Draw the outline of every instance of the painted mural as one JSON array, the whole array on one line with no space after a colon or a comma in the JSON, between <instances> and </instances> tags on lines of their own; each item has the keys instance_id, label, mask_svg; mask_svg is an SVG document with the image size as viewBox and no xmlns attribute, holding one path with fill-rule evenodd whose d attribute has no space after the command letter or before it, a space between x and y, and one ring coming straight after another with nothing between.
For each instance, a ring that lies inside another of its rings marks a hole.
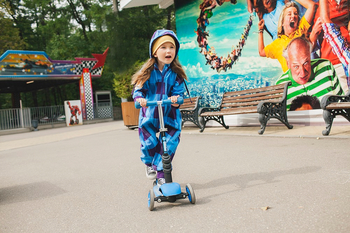
<instances>
[{"instance_id":1,"label":"painted mural","mask_svg":"<svg viewBox=\"0 0 350 233\"><path fill-rule=\"evenodd\" d=\"M80 78L82 73L83 68L89 68L92 76L99 77L102 75L103 68L108 50L108 49L102 54L91 54L96 58L76 58L72 61L64 60L51 60L45 52L41 51L27 51L7 50L0 58L0 78L2 80L11 78L24 79L28 78L32 79L37 78L56 78L69 79Z\"/></svg>"},{"instance_id":2,"label":"painted mural","mask_svg":"<svg viewBox=\"0 0 350 233\"><path fill-rule=\"evenodd\" d=\"M292 3L286 0L175 0L177 35L181 43L181 48L179 54L179 59L189 78L188 87L191 96L202 96L201 106L215 107L219 105L224 92L235 91L270 86L290 80L293 84L289 91L294 95L288 97L288 108L293 107L292 102L297 96L303 96L303 101L314 101L315 97L317 102L325 93L344 94L348 89L349 83L347 67L328 46L328 54L324 51L326 47L321 23L317 20L320 16L318 5L318 1L306 0L299 0ZM291 72L288 67L286 61L282 56L282 50L277 53L275 47L287 47L280 41L285 38L288 43L296 35L310 39L310 35L314 35L311 46L313 50L310 56L313 60L308 62L309 67L308 82L301 84L296 78L295 72ZM347 31L343 34L345 39L341 44L345 46L350 40L348 30L349 14L346 0L320 0L328 2L324 6L330 9L330 17L336 25ZM328 73L331 77L327 81L327 87L325 87L324 78L320 81L321 77L316 71L317 67L326 65L330 67ZM289 24L278 26L280 17ZM318 103L311 108L320 108ZM292 16L287 12L292 9ZM332 76L336 72L336 78Z\"/></svg>"}]
</instances>

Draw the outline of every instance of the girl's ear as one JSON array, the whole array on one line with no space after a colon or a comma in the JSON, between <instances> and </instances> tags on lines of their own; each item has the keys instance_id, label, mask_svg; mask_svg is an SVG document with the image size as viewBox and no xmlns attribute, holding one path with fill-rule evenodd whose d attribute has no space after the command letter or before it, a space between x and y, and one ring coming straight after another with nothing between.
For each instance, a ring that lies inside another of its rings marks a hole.
<instances>
[{"instance_id":1,"label":"girl's ear","mask_svg":"<svg viewBox=\"0 0 350 233\"><path fill-rule=\"evenodd\" d=\"M155 57L157 57L157 54L152 55Z\"/></svg>"}]
</instances>

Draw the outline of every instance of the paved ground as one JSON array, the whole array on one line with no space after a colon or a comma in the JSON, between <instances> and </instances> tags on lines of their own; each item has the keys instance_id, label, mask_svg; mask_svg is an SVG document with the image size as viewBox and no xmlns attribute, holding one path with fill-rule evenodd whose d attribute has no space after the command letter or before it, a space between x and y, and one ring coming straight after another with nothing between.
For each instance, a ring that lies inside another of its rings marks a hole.
<instances>
[{"instance_id":1,"label":"paved ground","mask_svg":"<svg viewBox=\"0 0 350 233\"><path fill-rule=\"evenodd\" d=\"M227 232L330 232L350 233L350 157L349 152L350 126L334 126L329 137L320 136L324 126L295 127L292 131L282 127L268 127L262 136L257 134L258 127L209 128L200 134L196 128L185 127L174 163L173 179L184 187L188 183L192 184L198 201L194 206L187 199L172 203L155 203L155 210L150 212L147 207L147 194L153 183L144 176L144 167L139 159L139 145L137 131L125 128L120 120L98 124L50 129L18 134L0 136L0 233L17 232L60 232Z\"/></svg>"}]
</instances>

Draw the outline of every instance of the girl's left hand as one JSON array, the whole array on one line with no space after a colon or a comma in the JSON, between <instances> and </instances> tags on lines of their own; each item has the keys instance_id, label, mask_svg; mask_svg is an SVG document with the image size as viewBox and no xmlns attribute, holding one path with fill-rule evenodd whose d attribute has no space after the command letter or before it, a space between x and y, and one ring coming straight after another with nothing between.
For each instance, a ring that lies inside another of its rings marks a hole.
<instances>
[{"instance_id":1,"label":"girl's left hand","mask_svg":"<svg viewBox=\"0 0 350 233\"><path fill-rule=\"evenodd\" d=\"M179 96L180 98L180 95L176 95L178 96L173 96L169 97L169 98L173 104L172 105L176 107L180 106L177 104L176 103Z\"/></svg>"},{"instance_id":2,"label":"girl's left hand","mask_svg":"<svg viewBox=\"0 0 350 233\"><path fill-rule=\"evenodd\" d=\"M177 101L177 97L178 99L179 95L175 96L172 96L168 98L172 100L171 101L172 103L176 103Z\"/></svg>"}]
</instances>

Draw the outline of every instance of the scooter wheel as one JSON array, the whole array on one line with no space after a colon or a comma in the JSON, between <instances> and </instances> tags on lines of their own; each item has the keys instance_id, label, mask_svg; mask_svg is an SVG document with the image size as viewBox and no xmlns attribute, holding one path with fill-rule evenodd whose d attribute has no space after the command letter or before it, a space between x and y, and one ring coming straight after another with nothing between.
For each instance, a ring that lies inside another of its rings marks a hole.
<instances>
[{"instance_id":1,"label":"scooter wheel","mask_svg":"<svg viewBox=\"0 0 350 233\"><path fill-rule=\"evenodd\" d=\"M187 184L186 187L186 192L188 195L188 196L190 203L195 204L196 200L195 194L193 189L191 185L189 184Z\"/></svg>"},{"instance_id":2,"label":"scooter wheel","mask_svg":"<svg viewBox=\"0 0 350 233\"><path fill-rule=\"evenodd\" d=\"M148 207L151 212L154 208L154 202L155 196L153 188L152 190L151 188L148 194Z\"/></svg>"}]
</instances>

